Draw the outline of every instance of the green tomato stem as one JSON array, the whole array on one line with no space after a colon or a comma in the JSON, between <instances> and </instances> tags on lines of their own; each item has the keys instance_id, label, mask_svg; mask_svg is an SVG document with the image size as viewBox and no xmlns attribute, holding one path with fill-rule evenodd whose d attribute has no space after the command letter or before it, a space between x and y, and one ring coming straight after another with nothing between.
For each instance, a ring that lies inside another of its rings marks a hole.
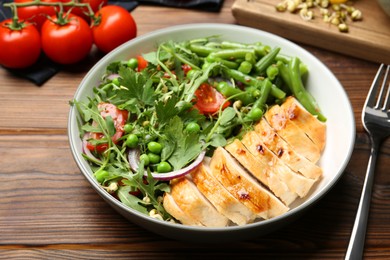
<instances>
[{"instance_id":1,"label":"green tomato stem","mask_svg":"<svg viewBox=\"0 0 390 260\"><path fill-rule=\"evenodd\" d=\"M13 2L9 3L4 3L3 6L11 9L13 17L12 16L13 23L9 27L10 29L15 30L19 30L25 27L25 25L24 25L18 21L19 18L17 12L18 7L39 6L52 6L59 7L59 10L57 16L59 20L60 21L56 22L62 25L67 23L68 21L62 17L63 11L63 7L77 7L84 8L84 7L88 9L88 14L87 14L92 20L94 25L95 25L95 21L94 12L91 7L89 3L78 3L73 0L70 1L65 3L59 2L43 2L40 0L34 0L30 2L17 3Z\"/></svg>"}]
</instances>

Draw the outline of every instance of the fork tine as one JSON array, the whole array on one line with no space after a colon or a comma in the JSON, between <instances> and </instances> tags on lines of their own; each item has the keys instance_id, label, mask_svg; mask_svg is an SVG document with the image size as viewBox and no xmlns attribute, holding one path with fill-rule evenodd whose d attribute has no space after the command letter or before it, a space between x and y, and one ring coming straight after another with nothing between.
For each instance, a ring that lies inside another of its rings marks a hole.
<instances>
[{"instance_id":1,"label":"fork tine","mask_svg":"<svg viewBox=\"0 0 390 260\"><path fill-rule=\"evenodd\" d=\"M381 96L377 99L377 94L379 86L382 86L381 82L382 74L384 73L385 69L385 65L383 64L381 64L378 70L370 88L369 92L367 97L365 106L368 106L377 108L377 100L380 100L381 100ZM380 94L378 95L381 95L383 91L383 89Z\"/></svg>"},{"instance_id":2,"label":"fork tine","mask_svg":"<svg viewBox=\"0 0 390 260\"><path fill-rule=\"evenodd\" d=\"M386 95L382 109L383 111L390 110L389 104L390 100L390 79L388 80L387 80L389 76L390 72L390 65L387 65L386 74L383 82L383 86L384 88L385 86L388 81Z\"/></svg>"}]
</instances>

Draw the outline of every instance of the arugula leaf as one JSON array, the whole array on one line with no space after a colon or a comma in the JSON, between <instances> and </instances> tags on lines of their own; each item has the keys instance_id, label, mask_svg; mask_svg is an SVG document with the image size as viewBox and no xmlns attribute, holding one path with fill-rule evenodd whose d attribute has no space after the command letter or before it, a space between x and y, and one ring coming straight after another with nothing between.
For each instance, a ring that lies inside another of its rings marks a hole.
<instances>
[{"instance_id":1,"label":"arugula leaf","mask_svg":"<svg viewBox=\"0 0 390 260\"><path fill-rule=\"evenodd\" d=\"M116 130L114 122L111 116L107 116L106 118L105 116L105 120L108 132L109 135L112 136L116 133Z\"/></svg>"},{"instance_id":2,"label":"arugula leaf","mask_svg":"<svg viewBox=\"0 0 390 260\"><path fill-rule=\"evenodd\" d=\"M131 190L130 186L121 186L117 192L117 194L121 202L130 207L142 213L147 215L148 214L148 210L144 206L140 205L144 202L135 196L129 193Z\"/></svg>"}]
</instances>

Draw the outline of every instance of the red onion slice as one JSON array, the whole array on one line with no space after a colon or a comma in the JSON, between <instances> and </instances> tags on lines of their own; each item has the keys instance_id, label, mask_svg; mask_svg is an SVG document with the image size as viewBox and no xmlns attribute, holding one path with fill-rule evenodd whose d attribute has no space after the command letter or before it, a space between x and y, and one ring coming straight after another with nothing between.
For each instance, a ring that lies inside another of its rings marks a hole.
<instances>
[{"instance_id":1,"label":"red onion slice","mask_svg":"<svg viewBox=\"0 0 390 260\"><path fill-rule=\"evenodd\" d=\"M154 179L166 181L169 180L183 176L189 173L195 169L203 160L205 156L206 151L204 149L195 160L189 165L182 169L166 173L162 173L152 172L151 174ZM140 153L138 149L133 149L129 151L128 157L130 166L134 171L138 170L139 160L139 153ZM144 175L147 176L147 172L145 171Z\"/></svg>"}]
</instances>

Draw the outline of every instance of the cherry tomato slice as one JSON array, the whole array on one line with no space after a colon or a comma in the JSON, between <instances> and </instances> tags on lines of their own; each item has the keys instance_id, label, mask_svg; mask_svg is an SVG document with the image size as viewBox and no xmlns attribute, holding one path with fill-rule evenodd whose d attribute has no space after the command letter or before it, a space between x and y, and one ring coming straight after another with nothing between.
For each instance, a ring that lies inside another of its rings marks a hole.
<instances>
[{"instance_id":1,"label":"cherry tomato slice","mask_svg":"<svg viewBox=\"0 0 390 260\"><path fill-rule=\"evenodd\" d=\"M141 71L147 67L148 66L148 62L144 59L142 55L139 55L135 58L137 58L138 64L137 70L140 71Z\"/></svg>"},{"instance_id":2,"label":"cherry tomato slice","mask_svg":"<svg viewBox=\"0 0 390 260\"><path fill-rule=\"evenodd\" d=\"M196 100L196 104L193 106L196 108L203 114L214 114L220 109L221 105L223 109L229 106L231 102L227 101L226 101L225 97L214 88L208 84L207 83L203 83L195 92Z\"/></svg>"},{"instance_id":3,"label":"cherry tomato slice","mask_svg":"<svg viewBox=\"0 0 390 260\"><path fill-rule=\"evenodd\" d=\"M192 67L191 66L187 64L183 64L181 67L184 73L184 75L188 75L187 74L191 69L192 71Z\"/></svg>"},{"instance_id":4,"label":"cherry tomato slice","mask_svg":"<svg viewBox=\"0 0 390 260\"><path fill-rule=\"evenodd\" d=\"M115 105L108 103L102 103L98 104L98 110L99 110L102 117L105 118L110 115L113 121L114 121L114 125L116 130L115 134L112 137L112 142L117 143L119 139L123 136L124 130L124 126L126 122L128 115L128 111L126 110L122 110L118 109ZM101 152L105 151L108 147L108 144L100 144L96 146L88 142L87 147L89 150L94 151ZM94 139L98 140L102 139L104 135L101 133L90 133L90 137Z\"/></svg>"}]
</instances>

